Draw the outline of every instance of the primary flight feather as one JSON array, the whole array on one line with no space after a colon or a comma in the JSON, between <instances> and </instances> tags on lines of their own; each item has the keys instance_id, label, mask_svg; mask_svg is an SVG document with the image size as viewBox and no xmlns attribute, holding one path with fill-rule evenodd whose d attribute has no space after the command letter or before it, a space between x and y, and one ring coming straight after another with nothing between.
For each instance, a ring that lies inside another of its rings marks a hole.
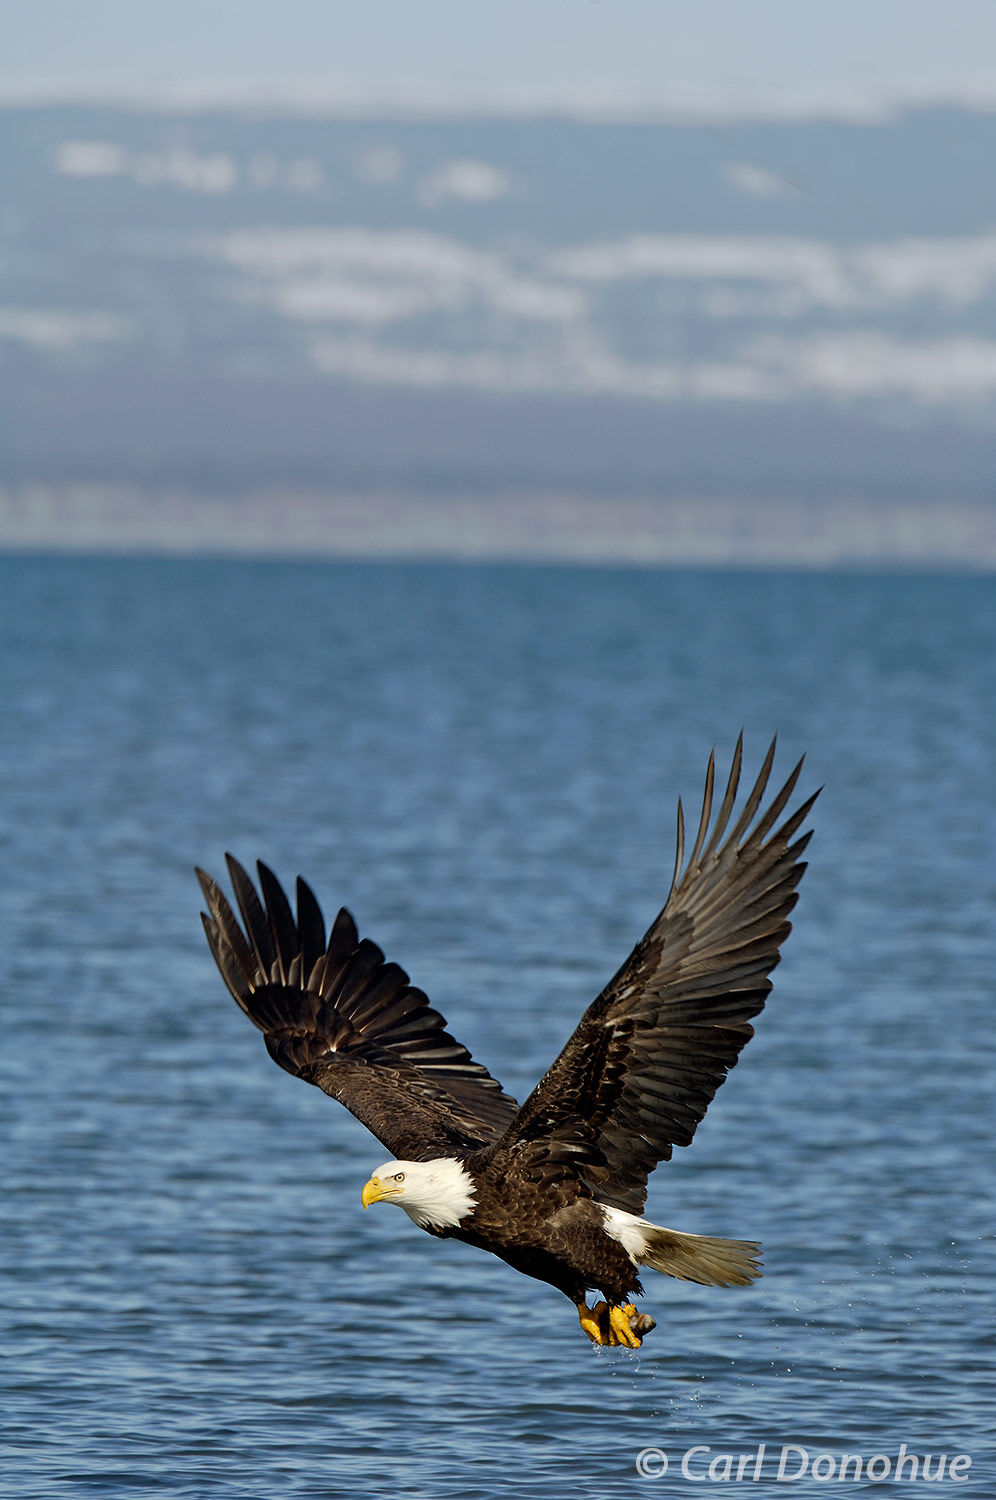
<instances>
[{"instance_id":1,"label":"primary flight feather","mask_svg":"<svg viewBox=\"0 0 996 1500\"><path fill-rule=\"evenodd\" d=\"M800 858L811 835L798 833L818 793L780 822L795 789L802 761L762 812L775 752L774 741L740 813L734 818L743 749L738 741L724 795L714 819L714 756L710 756L698 829L688 860L680 801L674 877L665 907L617 973L587 1010L561 1053L521 1107L451 1034L422 991L368 939L360 939L349 911L340 910L329 933L311 888L298 877L295 913L272 871L258 863L259 892L239 862L226 856L241 923L214 879L197 870L208 909L203 925L216 963L234 999L262 1032L272 1059L343 1103L393 1154L363 1188L362 1202L395 1201L424 1230L489 1249L518 1270L556 1287L575 1303L583 1330L594 1342L638 1347L654 1320L634 1308L643 1266L709 1285L746 1285L760 1274L757 1243L681 1233L643 1220L648 1174L679 1145L686 1145L753 1030L750 1021L764 1006L805 865ZM604 1299L588 1308L591 1290Z\"/></svg>"}]
</instances>

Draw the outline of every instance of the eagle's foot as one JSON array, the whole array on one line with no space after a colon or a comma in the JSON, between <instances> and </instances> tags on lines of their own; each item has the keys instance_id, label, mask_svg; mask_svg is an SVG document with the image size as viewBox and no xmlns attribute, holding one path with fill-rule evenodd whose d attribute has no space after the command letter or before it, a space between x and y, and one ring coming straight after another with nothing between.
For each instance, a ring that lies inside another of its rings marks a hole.
<instances>
[{"instance_id":1,"label":"eagle's foot","mask_svg":"<svg viewBox=\"0 0 996 1500\"><path fill-rule=\"evenodd\" d=\"M643 1337L656 1326L655 1320L647 1314L641 1314L632 1303L610 1306L604 1301L599 1301L590 1310L584 1302L577 1304L581 1328L593 1343L603 1346L607 1345L637 1348L641 1346Z\"/></svg>"},{"instance_id":2,"label":"eagle's foot","mask_svg":"<svg viewBox=\"0 0 996 1500\"><path fill-rule=\"evenodd\" d=\"M615 1304L609 1306L608 1315L611 1338L609 1342L631 1348L639 1348L642 1343L642 1336L634 1331L631 1325L631 1319L637 1316L637 1310L631 1302L620 1306Z\"/></svg>"},{"instance_id":3,"label":"eagle's foot","mask_svg":"<svg viewBox=\"0 0 996 1500\"><path fill-rule=\"evenodd\" d=\"M608 1323L608 1307L604 1301L598 1303L590 1310L584 1300L577 1304L581 1329L595 1345L607 1345L610 1341Z\"/></svg>"}]
</instances>

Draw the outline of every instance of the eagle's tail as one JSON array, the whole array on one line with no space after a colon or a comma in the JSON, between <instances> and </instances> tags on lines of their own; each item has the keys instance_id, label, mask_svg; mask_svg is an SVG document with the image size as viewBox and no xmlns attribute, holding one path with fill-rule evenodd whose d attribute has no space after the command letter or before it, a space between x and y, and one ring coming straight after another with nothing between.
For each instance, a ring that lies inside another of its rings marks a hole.
<instances>
[{"instance_id":1,"label":"eagle's tail","mask_svg":"<svg viewBox=\"0 0 996 1500\"><path fill-rule=\"evenodd\" d=\"M686 1233L655 1225L619 1209L602 1206L606 1231L620 1243L638 1265L645 1266L676 1278L707 1285L747 1286L761 1275L761 1247L757 1242L719 1238Z\"/></svg>"},{"instance_id":2,"label":"eagle's tail","mask_svg":"<svg viewBox=\"0 0 996 1500\"><path fill-rule=\"evenodd\" d=\"M762 1274L760 1263L761 1247L757 1242L712 1237L680 1232L648 1224L645 1230L645 1250L637 1256L638 1263L676 1278L708 1285L729 1286L742 1286L750 1284Z\"/></svg>"}]
</instances>

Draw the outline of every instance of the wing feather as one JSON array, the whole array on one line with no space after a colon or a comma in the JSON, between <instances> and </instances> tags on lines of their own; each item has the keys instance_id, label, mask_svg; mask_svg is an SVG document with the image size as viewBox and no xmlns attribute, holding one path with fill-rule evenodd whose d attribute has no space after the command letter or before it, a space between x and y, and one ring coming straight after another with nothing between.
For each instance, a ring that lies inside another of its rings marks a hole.
<instances>
[{"instance_id":1,"label":"wing feather","mask_svg":"<svg viewBox=\"0 0 996 1500\"><path fill-rule=\"evenodd\" d=\"M201 869L197 873L209 912L201 915L208 943L226 985L240 1007L262 1031L269 1053L279 1065L337 1098L372 1131L394 1155L415 1159L483 1148L506 1128L518 1107L495 1080L446 1029L445 1021L399 965L387 962L378 945L360 937L350 913L341 909L326 940L324 917L309 885L297 879L297 917L276 877L266 865L257 864L260 892L237 860L226 856L242 927L218 884Z\"/></svg>"},{"instance_id":2,"label":"wing feather","mask_svg":"<svg viewBox=\"0 0 996 1500\"><path fill-rule=\"evenodd\" d=\"M324 918L320 907L309 885L299 876L296 883L297 925L300 942L300 972L309 982L319 960L324 958L327 946Z\"/></svg>"},{"instance_id":3,"label":"wing feather","mask_svg":"<svg viewBox=\"0 0 996 1500\"><path fill-rule=\"evenodd\" d=\"M697 831L686 863L684 856L684 818L679 801L675 871L666 906L612 980L582 1018L570 1040L490 1154L521 1162L531 1160L538 1139L563 1133L572 1143L572 1157L562 1165L580 1175L601 1202L637 1213L645 1203L647 1175L659 1161L669 1159L674 1146L689 1144L711 1101L754 1031L750 1021L764 1006L781 946L789 934L809 833L795 838L819 793L806 800L779 826L802 771L801 759L768 805L761 810L776 755L774 739L738 816L733 820L742 765L742 736L738 739L721 803L714 819L715 761L710 755Z\"/></svg>"}]
</instances>

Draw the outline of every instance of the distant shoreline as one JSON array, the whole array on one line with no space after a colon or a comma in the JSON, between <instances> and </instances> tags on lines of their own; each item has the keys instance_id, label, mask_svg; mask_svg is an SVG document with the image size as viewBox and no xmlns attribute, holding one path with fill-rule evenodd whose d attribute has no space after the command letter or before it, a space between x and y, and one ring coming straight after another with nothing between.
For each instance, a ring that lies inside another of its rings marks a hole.
<instances>
[{"instance_id":1,"label":"distant shoreline","mask_svg":"<svg viewBox=\"0 0 996 1500\"><path fill-rule=\"evenodd\" d=\"M0 487L0 552L208 555L256 557L538 562L584 565L917 569L996 571L996 506L962 501L926 503L841 497L828 501L680 496L592 496L546 491L444 497L387 492L341 493L271 488L225 498L170 489L151 491L125 485L69 483Z\"/></svg>"},{"instance_id":2,"label":"distant shoreline","mask_svg":"<svg viewBox=\"0 0 996 1500\"><path fill-rule=\"evenodd\" d=\"M902 116L938 110L980 114L996 114L996 87L985 81L977 85L854 87L778 91L678 89L638 91L631 88L536 90L441 89L428 85L404 90L355 89L345 82L281 90L220 81L215 84L82 85L59 77L49 82L0 83L0 110L93 109L140 115L192 115L371 123L561 120L602 125L798 125L815 123L882 124Z\"/></svg>"}]
</instances>

